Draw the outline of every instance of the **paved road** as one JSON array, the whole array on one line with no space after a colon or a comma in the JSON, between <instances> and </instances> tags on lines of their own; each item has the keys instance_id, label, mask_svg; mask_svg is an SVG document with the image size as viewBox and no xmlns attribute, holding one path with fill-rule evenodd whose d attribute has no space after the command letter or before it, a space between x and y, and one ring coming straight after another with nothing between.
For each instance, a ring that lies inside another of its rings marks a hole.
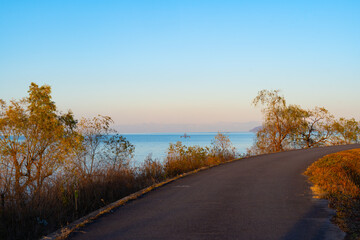
<instances>
[{"instance_id":1,"label":"paved road","mask_svg":"<svg viewBox=\"0 0 360 240\"><path fill-rule=\"evenodd\" d=\"M345 235L329 222L330 211L327 207L326 201L313 199L306 177L301 175L311 163L323 156L330 153L353 148L360 148L360 145L350 145L292 151L254 157L219 166L178 180L149 193L144 196L121 207L113 213L100 218L80 231L73 234L70 239L80 240L105 239L207 239L242 239L246 240L255 239L315 239L340 239Z\"/></svg>"}]
</instances>

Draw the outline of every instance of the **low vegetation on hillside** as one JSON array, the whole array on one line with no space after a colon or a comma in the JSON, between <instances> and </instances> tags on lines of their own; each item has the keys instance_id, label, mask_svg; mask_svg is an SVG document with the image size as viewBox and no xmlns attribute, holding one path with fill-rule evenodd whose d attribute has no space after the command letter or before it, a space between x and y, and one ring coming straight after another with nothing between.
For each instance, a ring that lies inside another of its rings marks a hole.
<instances>
[{"instance_id":1,"label":"low vegetation on hillside","mask_svg":"<svg viewBox=\"0 0 360 240\"><path fill-rule=\"evenodd\" d=\"M360 239L360 149L354 149L328 155L314 163L309 167L305 173L314 185L313 190L319 197L328 199L331 205L337 212L334 221L340 226L342 230L348 233L350 239Z\"/></svg>"}]
</instances>

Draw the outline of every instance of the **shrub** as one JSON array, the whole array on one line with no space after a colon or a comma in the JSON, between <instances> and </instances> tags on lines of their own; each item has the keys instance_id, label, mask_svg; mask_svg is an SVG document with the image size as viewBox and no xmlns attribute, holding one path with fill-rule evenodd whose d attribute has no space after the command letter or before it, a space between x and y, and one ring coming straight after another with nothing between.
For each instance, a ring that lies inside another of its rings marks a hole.
<instances>
[{"instance_id":1,"label":"shrub","mask_svg":"<svg viewBox=\"0 0 360 240\"><path fill-rule=\"evenodd\" d=\"M106 116L100 116L89 119L83 119L78 123L71 112L64 114L57 112L55 103L51 99L51 88L46 85L40 87L32 83L29 90L29 96L19 101L12 100L9 105L0 99L0 239L36 239L53 231L91 212L134 192L170 177L206 166L223 162L235 156L235 152L228 137L220 133L216 136L212 147L186 146L180 142L170 145L167 157L163 163L149 156L140 167L131 167L134 147L131 143L111 129L112 119Z\"/></svg>"},{"instance_id":2,"label":"shrub","mask_svg":"<svg viewBox=\"0 0 360 240\"><path fill-rule=\"evenodd\" d=\"M167 156L165 160L164 165L166 176L171 177L180 174L208 165L209 148L205 148L198 146L186 146L179 142L175 144L170 144Z\"/></svg>"},{"instance_id":3,"label":"shrub","mask_svg":"<svg viewBox=\"0 0 360 240\"><path fill-rule=\"evenodd\" d=\"M145 187L155 183L163 181L166 177L165 176L165 172L163 164L158 160L153 160L151 154L146 157L146 158L140 167L138 173L139 171L139 177L138 175L139 182L141 182L144 188Z\"/></svg>"},{"instance_id":4,"label":"shrub","mask_svg":"<svg viewBox=\"0 0 360 240\"><path fill-rule=\"evenodd\" d=\"M164 165L166 176L173 176L197 169L203 167L217 164L236 158L235 149L232 145L230 139L225 135L221 133L218 133L212 142L212 147L188 146L184 145L180 142L174 143L176 144L171 143L168 150L167 156L165 160Z\"/></svg>"},{"instance_id":5,"label":"shrub","mask_svg":"<svg viewBox=\"0 0 360 240\"><path fill-rule=\"evenodd\" d=\"M344 231L348 233L351 239L359 239L355 236L360 236L360 149L355 149L328 155L312 164L305 172L309 179L314 185L313 189L320 193L320 197L328 199L330 201L330 205L337 210L335 221L342 229Z\"/></svg>"}]
</instances>

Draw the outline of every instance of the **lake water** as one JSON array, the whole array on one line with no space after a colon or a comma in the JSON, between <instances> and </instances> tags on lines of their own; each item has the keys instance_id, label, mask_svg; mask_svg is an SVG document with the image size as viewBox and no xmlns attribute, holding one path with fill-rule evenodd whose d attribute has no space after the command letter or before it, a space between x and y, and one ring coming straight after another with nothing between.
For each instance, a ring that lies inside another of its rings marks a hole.
<instances>
[{"instance_id":1,"label":"lake water","mask_svg":"<svg viewBox=\"0 0 360 240\"><path fill-rule=\"evenodd\" d=\"M180 140L183 144L188 146L193 145L197 145L203 147L210 146L212 141L217 134L216 132L208 132L206 133L187 133L188 138L180 137L185 135L182 133L164 133L142 134L121 134L131 143L135 146L135 155L134 157L135 163L140 163L150 154L152 154L153 159L157 159L161 161L165 158L169 143L175 143ZM249 148L254 142L255 134L251 132L237 132L235 133L224 133L230 140L235 148L237 153L245 153L247 148Z\"/></svg>"}]
</instances>

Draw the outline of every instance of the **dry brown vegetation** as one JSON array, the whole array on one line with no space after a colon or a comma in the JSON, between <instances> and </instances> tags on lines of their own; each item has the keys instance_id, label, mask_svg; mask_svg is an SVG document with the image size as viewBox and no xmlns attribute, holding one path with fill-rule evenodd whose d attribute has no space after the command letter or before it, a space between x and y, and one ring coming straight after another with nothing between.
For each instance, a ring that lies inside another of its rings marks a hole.
<instances>
[{"instance_id":1,"label":"dry brown vegetation","mask_svg":"<svg viewBox=\"0 0 360 240\"><path fill-rule=\"evenodd\" d=\"M227 137L220 133L215 137L211 147L185 146L180 142L170 145L165 161L153 160L150 155L140 166L134 167L131 163L135 146L111 129L112 119L106 116L98 116L91 119L83 119L76 121L71 112L63 114L57 111L55 103L51 99L51 88L46 85L40 87L32 82L29 91L29 96L18 101L13 100L8 105L0 99L0 239L36 239L53 231L93 211L141 189L166 179L195 169L220 163L235 157L234 149Z\"/></svg>"},{"instance_id":2,"label":"dry brown vegetation","mask_svg":"<svg viewBox=\"0 0 360 240\"><path fill-rule=\"evenodd\" d=\"M122 136L111 129L112 119L106 116L99 116L89 119L75 120L71 111L64 113L59 112L51 98L51 89L48 85L40 86L32 83L29 89L29 96L17 101L13 100L8 104L0 99L0 239L36 239L53 231L89 213L136 191L180 174L204 167L218 164L235 158L235 150L227 136L219 133L209 147L187 146L179 142L170 144L166 158L162 161L149 157L139 166L132 165L134 146ZM352 119L342 119L336 120L323 108L306 111L295 105L288 106L278 91L264 91L260 92L254 103L265 105L263 109L265 120L262 128L257 134L256 143L248 154L255 154L282 151L293 148L301 148L357 142L360 130L359 123ZM355 187L349 182L344 182L346 187ZM353 173L352 168L346 168L347 172Z\"/></svg>"},{"instance_id":3,"label":"dry brown vegetation","mask_svg":"<svg viewBox=\"0 0 360 240\"><path fill-rule=\"evenodd\" d=\"M348 233L348 239L360 239L360 149L354 149L328 155L314 163L308 168L305 174L309 176L310 181L314 184L314 189L321 195L318 197L327 198L330 202L330 206L334 208L337 212L334 221L340 226L342 230Z\"/></svg>"}]
</instances>

